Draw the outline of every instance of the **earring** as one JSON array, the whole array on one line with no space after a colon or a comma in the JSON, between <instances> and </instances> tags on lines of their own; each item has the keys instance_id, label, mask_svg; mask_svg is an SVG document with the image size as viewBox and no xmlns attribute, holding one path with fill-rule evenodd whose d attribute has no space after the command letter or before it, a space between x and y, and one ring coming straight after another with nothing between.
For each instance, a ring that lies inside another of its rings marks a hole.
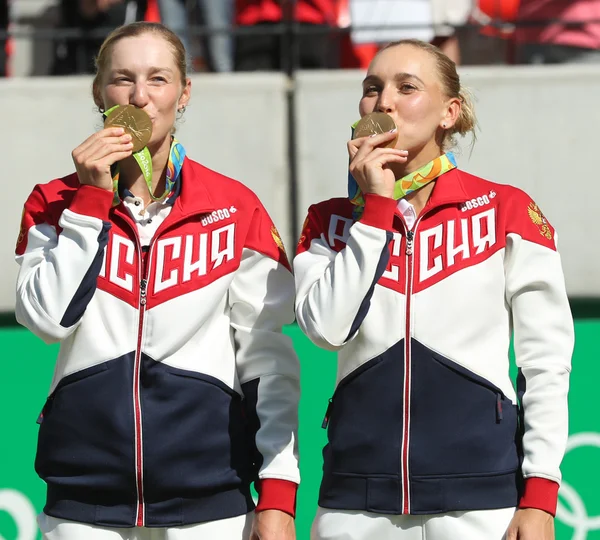
<instances>
[{"instance_id":1,"label":"earring","mask_svg":"<svg viewBox=\"0 0 600 540\"><path fill-rule=\"evenodd\" d=\"M185 105L183 106L179 109L178 108L178 112L182 114L185 113L186 109L186 106Z\"/></svg>"},{"instance_id":2,"label":"earring","mask_svg":"<svg viewBox=\"0 0 600 540\"><path fill-rule=\"evenodd\" d=\"M444 124L446 123L442 124L443 129L446 129L446 124Z\"/></svg>"}]
</instances>

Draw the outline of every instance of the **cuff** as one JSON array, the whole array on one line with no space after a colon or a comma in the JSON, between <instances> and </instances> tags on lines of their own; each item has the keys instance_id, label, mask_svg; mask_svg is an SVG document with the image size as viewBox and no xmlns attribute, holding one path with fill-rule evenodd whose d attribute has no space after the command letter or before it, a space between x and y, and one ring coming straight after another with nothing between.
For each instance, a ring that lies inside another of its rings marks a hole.
<instances>
[{"instance_id":1,"label":"cuff","mask_svg":"<svg viewBox=\"0 0 600 540\"><path fill-rule=\"evenodd\" d=\"M256 512L273 509L282 511L294 517L296 510L296 497L298 484L285 480L267 478L257 481L256 488L259 495L259 500L256 508Z\"/></svg>"},{"instance_id":2,"label":"cuff","mask_svg":"<svg viewBox=\"0 0 600 540\"><path fill-rule=\"evenodd\" d=\"M525 479L524 492L517 507L522 508L533 508L542 510L554 516L556 513L559 485L557 482L543 478L535 477Z\"/></svg>"},{"instance_id":3,"label":"cuff","mask_svg":"<svg viewBox=\"0 0 600 540\"><path fill-rule=\"evenodd\" d=\"M104 221L109 221L109 212L112 206L113 198L113 192L93 186L87 185L81 185L78 189L69 207L70 210L78 214L94 217Z\"/></svg>"},{"instance_id":4,"label":"cuff","mask_svg":"<svg viewBox=\"0 0 600 540\"><path fill-rule=\"evenodd\" d=\"M365 206L360 222L367 225L386 230L392 230L393 226L393 219L397 205L397 201L393 199L374 194L364 194Z\"/></svg>"}]
</instances>

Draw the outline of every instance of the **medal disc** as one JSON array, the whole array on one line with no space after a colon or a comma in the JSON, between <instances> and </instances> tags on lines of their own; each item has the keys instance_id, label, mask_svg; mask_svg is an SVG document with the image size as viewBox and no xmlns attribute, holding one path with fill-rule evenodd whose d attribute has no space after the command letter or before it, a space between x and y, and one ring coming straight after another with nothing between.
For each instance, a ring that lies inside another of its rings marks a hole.
<instances>
[{"instance_id":1,"label":"medal disc","mask_svg":"<svg viewBox=\"0 0 600 540\"><path fill-rule=\"evenodd\" d=\"M113 127L123 127L126 133L132 135L133 152L137 152L145 147L148 143L152 134L152 124L151 120L145 111L133 105L117 106L108 116L104 123L104 128Z\"/></svg>"},{"instance_id":2,"label":"medal disc","mask_svg":"<svg viewBox=\"0 0 600 540\"><path fill-rule=\"evenodd\" d=\"M377 134L387 133L396 127L394 121L390 115L380 112L375 112L366 115L359 121L355 128L353 137L354 139ZM384 146L387 148L394 148L398 140L398 136L396 133L396 137Z\"/></svg>"}]
</instances>

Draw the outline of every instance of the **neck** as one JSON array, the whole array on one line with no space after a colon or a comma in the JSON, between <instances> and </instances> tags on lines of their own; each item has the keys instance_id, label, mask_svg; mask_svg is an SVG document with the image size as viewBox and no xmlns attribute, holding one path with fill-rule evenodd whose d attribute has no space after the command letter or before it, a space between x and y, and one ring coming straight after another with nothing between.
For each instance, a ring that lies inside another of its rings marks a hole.
<instances>
[{"instance_id":1,"label":"neck","mask_svg":"<svg viewBox=\"0 0 600 540\"><path fill-rule=\"evenodd\" d=\"M391 167L395 174L397 180L419 169L433 160L444 154L443 149L437 144L428 144L416 152L405 164L395 164ZM405 199L414 206L417 216L421 213L430 197L436 181L432 181L418 190L407 195Z\"/></svg>"},{"instance_id":2,"label":"neck","mask_svg":"<svg viewBox=\"0 0 600 540\"><path fill-rule=\"evenodd\" d=\"M132 156L120 162L120 171L119 182L122 186L130 191L133 195L142 199L145 205L149 204L152 200L146 182L138 164ZM160 197L165 190L166 170L172 138L168 137L158 145L148 146L152 159L152 192L155 197Z\"/></svg>"}]
</instances>

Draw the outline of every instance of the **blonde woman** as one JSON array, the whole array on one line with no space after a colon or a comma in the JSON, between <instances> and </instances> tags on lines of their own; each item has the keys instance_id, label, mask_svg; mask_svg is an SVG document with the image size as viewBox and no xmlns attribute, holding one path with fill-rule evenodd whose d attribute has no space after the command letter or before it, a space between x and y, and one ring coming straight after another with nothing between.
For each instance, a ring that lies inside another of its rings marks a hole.
<instances>
[{"instance_id":1,"label":"blonde woman","mask_svg":"<svg viewBox=\"0 0 600 540\"><path fill-rule=\"evenodd\" d=\"M337 385L327 412L328 444L324 451L324 470L312 538L323 540L503 540L552 540L562 458L567 438L567 397L573 340L573 328L554 230L530 197L517 188L484 180L457 168L454 156L448 152L454 134L467 135L475 126L473 107L460 83L455 64L436 47L413 39L393 43L375 55L363 84L359 108L361 117L374 112L388 113L398 127L388 133L358 138L348 143L351 176L349 197L327 200L310 207L294 263L296 286L296 317L301 328L316 345L338 352ZM509 341L513 334L519 376L516 393L509 377Z\"/></svg>"},{"instance_id":2,"label":"blonde woman","mask_svg":"<svg viewBox=\"0 0 600 540\"><path fill-rule=\"evenodd\" d=\"M277 231L257 196L243 185L206 168L186 156L184 147L172 136L176 118L188 105L192 83L186 75L185 49L175 34L160 24L136 23L116 29L100 48L93 88L94 103L106 114L119 104L147 113L153 129L145 150L134 150L131 134L114 125L96 132L73 151L76 174L36 186L26 203L17 249L18 275L16 312L18 321L46 341L61 343L49 397L40 418L36 471L48 486L46 505L38 520L45 540L188 540L200 538L294 540L295 494L299 480L296 443L299 366L289 338L281 334L281 325L293 321L294 281ZM256 513L249 485L256 480L259 497ZM137 151L147 156L139 165Z\"/></svg>"}]
</instances>

